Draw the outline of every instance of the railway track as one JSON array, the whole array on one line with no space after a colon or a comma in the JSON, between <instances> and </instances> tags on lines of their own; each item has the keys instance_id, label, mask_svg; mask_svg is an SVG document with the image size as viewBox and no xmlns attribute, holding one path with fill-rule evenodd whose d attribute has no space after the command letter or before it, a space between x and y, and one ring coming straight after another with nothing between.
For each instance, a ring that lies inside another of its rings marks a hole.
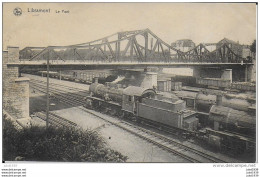
<instances>
[{"instance_id":1,"label":"railway track","mask_svg":"<svg viewBox=\"0 0 260 177\"><path fill-rule=\"evenodd\" d=\"M84 98L88 93L86 90L85 92L80 94L80 93L77 92L65 91L59 88L54 88L50 87L50 95L55 97L63 101L67 100L68 98L71 101L75 101L73 102L82 105L84 102ZM30 82L30 86L34 89L40 91L44 93L46 93L46 87L43 82L39 83L38 83L34 81Z\"/></svg>"},{"instance_id":2,"label":"railway track","mask_svg":"<svg viewBox=\"0 0 260 177\"><path fill-rule=\"evenodd\" d=\"M59 88L60 91L62 87L63 90L64 88L67 93L68 89L70 93L77 93L78 95L87 96L85 95L89 92L87 91L82 89L70 87L58 84L52 83L50 83L51 85L56 86ZM35 83L40 84L44 86L46 86L46 82L42 81L39 81L34 79L30 79L30 83Z\"/></svg>"},{"instance_id":3,"label":"railway track","mask_svg":"<svg viewBox=\"0 0 260 177\"><path fill-rule=\"evenodd\" d=\"M102 114L98 112L81 107L77 107L80 109L90 114L111 124L126 131L159 147L165 150L183 158L190 162L197 163L203 162L210 163L225 163L225 161L221 159L215 157L204 152L195 149L162 135L149 130L124 121L113 118L110 116ZM57 88L53 88L51 82L50 87L50 93L55 97L61 101L71 105L84 105L84 100L81 95L77 95L76 93L69 93L63 90ZM35 89L41 92L46 93L46 87L43 81L39 83L35 80L33 80L31 85ZM50 120L55 124L57 119ZM45 117L42 115L45 113L39 113L41 117ZM54 84L55 87L60 84ZM57 116L51 115L52 118Z\"/></svg>"},{"instance_id":4,"label":"railway track","mask_svg":"<svg viewBox=\"0 0 260 177\"><path fill-rule=\"evenodd\" d=\"M189 155L191 151L192 153L200 156L204 158L203 159L209 162L210 163L214 162L215 163L224 163L226 162L222 160L218 158L217 158L205 153L190 147L178 142L177 141L162 135L146 129L141 127L137 127L135 126L132 128L141 133L146 133L149 137L153 136L156 139L160 139L158 140L165 144L169 144L170 146L174 146L179 148L182 149L184 150L182 151L189 151ZM131 124L124 122L122 123L124 124L128 124L128 126L131 126Z\"/></svg>"},{"instance_id":5,"label":"railway track","mask_svg":"<svg viewBox=\"0 0 260 177\"><path fill-rule=\"evenodd\" d=\"M72 128L76 128L77 126L77 124L62 117L50 112L49 115L49 120L50 124L52 124L54 126L61 127ZM34 114L34 116L39 118L45 121L46 121L46 113L44 112L38 112Z\"/></svg>"}]
</instances>

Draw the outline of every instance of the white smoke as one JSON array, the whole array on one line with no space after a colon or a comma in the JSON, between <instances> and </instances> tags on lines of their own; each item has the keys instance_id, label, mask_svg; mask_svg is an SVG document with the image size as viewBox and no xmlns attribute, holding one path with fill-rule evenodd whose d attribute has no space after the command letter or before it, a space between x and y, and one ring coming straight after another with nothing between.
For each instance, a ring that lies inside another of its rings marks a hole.
<instances>
[{"instance_id":1,"label":"white smoke","mask_svg":"<svg viewBox=\"0 0 260 177\"><path fill-rule=\"evenodd\" d=\"M123 76L118 76L117 79L110 83L114 83L115 84L123 80L124 79L126 78Z\"/></svg>"}]
</instances>

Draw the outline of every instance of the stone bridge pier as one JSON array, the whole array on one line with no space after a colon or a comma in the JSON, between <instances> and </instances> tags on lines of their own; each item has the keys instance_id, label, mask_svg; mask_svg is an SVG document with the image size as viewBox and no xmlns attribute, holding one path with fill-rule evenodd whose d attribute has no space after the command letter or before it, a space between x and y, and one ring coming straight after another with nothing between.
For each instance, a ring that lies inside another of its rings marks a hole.
<instances>
[{"instance_id":1,"label":"stone bridge pier","mask_svg":"<svg viewBox=\"0 0 260 177\"><path fill-rule=\"evenodd\" d=\"M153 68L144 68L146 69L128 70L123 70L125 69L114 71L113 74L118 75L124 76L125 78L125 82L123 82L127 85L129 85L141 87L149 89L152 89L157 87L157 72L153 72L157 70Z\"/></svg>"},{"instance_id":2,"label":"stone bridge pier","mask_svg":"<svg viewBox=\"0 0 260 177\"><path fill-rule=\"evenodd\" d=\"M241 82L250 82L255 78L252 65L239 65L241 66L236 66L228 68L214 67L193 67L193 77L212 78L217 78L228 79L234 82L238 81Z\"/></svg>"},{"instance_id":3,"label":"stone bridge pier","mask_svg":"<svg viewBox=\"0 0 260 177\"><path fill-rule=\"evenodd\" d=\"M2 69L3 77L3 109L10 115L14 118L16 118L18 123L26 125L30 119L29 114L29 79L24 77L19 77L19 67L17 66L8 66L7 63L15 63L19 62L19 48L17 47L8 47L7 51L3 51L3 71Z\"/></svg>"},{"instance_id":4,"label":"stone bridge pier","mask_svg":"<svg viewBox=\"0 0 260 177\"><path fill-rule=\"evenodd\" d=\"M227 79L232 81L232 69L222 69L218 67L194 67L193 70L193 77L211 78L218 78Z\"/></svg>"}]
</instances>

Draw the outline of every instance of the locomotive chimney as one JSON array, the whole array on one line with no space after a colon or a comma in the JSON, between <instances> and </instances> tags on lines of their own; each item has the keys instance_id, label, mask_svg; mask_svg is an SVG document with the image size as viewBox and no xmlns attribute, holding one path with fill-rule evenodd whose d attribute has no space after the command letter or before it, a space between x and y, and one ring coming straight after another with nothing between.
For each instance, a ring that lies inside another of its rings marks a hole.
<instances>
[{"instance_id":1,"label":"locomotive chimney","mask_svg":"<svg viewBox=\"0 0 260 177\"><path fill-rule=\"evenodd\" d=\"M95 77L94 79L94 83L98 83L98 77Z\"/></svg>"},{"instance_id":2,"label":"locomotive chimney","mask_svg":"<svg viewBox=\"0 0 260 177\"><path fill-rule=\"evenodd\" d=\"M222 104L222 95L217 95L216 100L216 104L219 106L223 105Z\"/></svg>"}]
</instances>

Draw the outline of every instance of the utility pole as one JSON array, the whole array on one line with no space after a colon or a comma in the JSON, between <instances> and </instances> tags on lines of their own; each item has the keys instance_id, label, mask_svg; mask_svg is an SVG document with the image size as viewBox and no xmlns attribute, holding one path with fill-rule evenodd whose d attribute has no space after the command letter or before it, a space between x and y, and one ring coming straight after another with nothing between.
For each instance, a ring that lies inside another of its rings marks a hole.
<instances>
[{"instance_id":1,"label":"utility pole","mask_svg":"<svg viewBox=\"0 0 260 177\"><path fill-rule=\"evenodd\" d=\"M50 127L49 126L49 61L50 53L49 55L49 50L48 48L47 55L47 102L46 117L46 128Z\"/></svg>"}]
</instances>

